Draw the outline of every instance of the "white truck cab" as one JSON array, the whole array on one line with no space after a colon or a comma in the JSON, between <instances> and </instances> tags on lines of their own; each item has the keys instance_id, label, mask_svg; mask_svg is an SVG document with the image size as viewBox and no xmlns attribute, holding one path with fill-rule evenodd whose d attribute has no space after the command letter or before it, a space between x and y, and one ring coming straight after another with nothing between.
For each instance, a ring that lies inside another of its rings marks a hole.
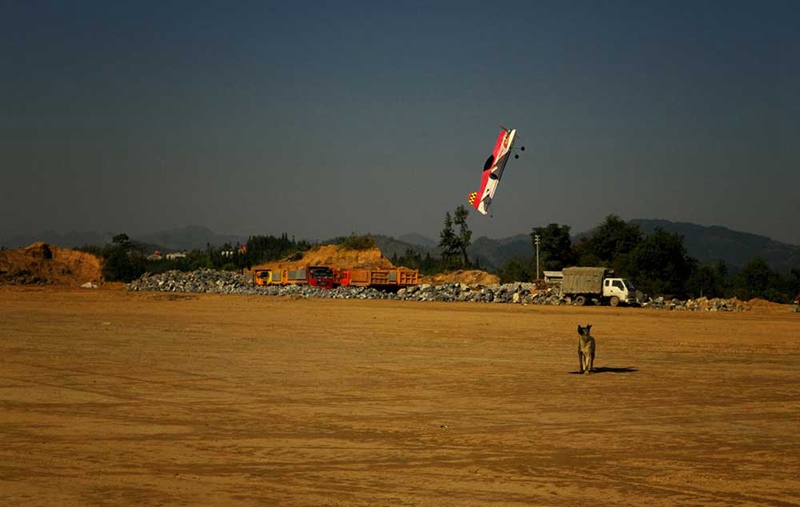
<instances>
[{"instance_id":1,"label":"white truck cab","mask_svg":"<svg viewBox=\"0 0 800 507\"><path fill-rule=\"evenodd\" d=\"M616 306L621 302L628 304L638 304L635 287L629 280L620 278L605 278L603 282L603 287L602 296L612 306Z\"/></svg>"}]
</instances>

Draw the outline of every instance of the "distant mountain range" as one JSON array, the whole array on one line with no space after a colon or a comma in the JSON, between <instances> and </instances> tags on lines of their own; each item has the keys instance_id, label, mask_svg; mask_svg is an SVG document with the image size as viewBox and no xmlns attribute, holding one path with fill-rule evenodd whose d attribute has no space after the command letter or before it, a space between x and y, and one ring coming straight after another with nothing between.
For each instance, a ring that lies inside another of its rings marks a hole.
<instances>
[{"instance_id":1,"label":"distant mountain range","mask_svg":"<svg viewBox=\"0 0 800 507\"><path fill-rule=\"evenodd\" d=\"M689 223L644 219L635 219L628 222L638 225L644 233L651 234L659 226L668 232L681 234L689 254L703 264L721 260L733 269L741 268L756 257L762 257L773 270L784 272L800 267L800 246L783 243L763 236L731 230L720 226L703 226ZM203 226L189 226L184 228L137 236L131 239L150 248L166 252L204 249L208 244L217 247L227 244L233 245L246 243L248 237L225 234L218 234ZM474 240L468 250L469 257L486 270L495 270L512 258L534 256L530 234L519 234L508 238L492 239L483 236ZM111 243L114 233L79 233L61 234L53 232L46 232L41 234L20 236L0 240L0 246L7 248L19 248L41 241L65 248L75 248L88 245L102 246ZM407 234L396 238L380 235L374 236L377 245L385 256L391 259L395 255L401 257L409 250L423 254L439 255L438 241L416 234ZM574 236L574 240L592 232L588 231Z\"/></svg>"},{"instance_id":2,"label":"distant mountain range","mask_svg":"<svg viewBox=\"0 0 800 507\"><path fill-rule=\"evenodd\" d=\"M149 249L158 249L165 252L174 252L201 249L205 249L208 244L219 247L227 243L232 245L246 243L248 236L241 236L215 233L206 227L193 225L182 228L135 236L131 235L131 239ZM62 234L50 231L34 235L19 235L6 239L0 239L0 246L7 248L19 248L27 246L38 241L43 241L64 248L77 248L89 245L100 246L110 244L116 233L77 232Z\"/></svg>"},{"instance_id":3,"label":"distant mountain range","mask_svg":"<svg viewBox=\"0 0 800 507\"><path fill-rule=\"evenodd\" d=\"M652 234L658 226L668 232L681 234L688 253L702 264L723 260L729 267L740 268L757 257L763 258L771 269L782 272L788 272L793 268L800 268L800 246L780 242L767 237L749 233L736 231L720 226L702 226L690 223L651 219L633 219L628 223L637 224L644 233Z\"/></svg>"}]
</instances>

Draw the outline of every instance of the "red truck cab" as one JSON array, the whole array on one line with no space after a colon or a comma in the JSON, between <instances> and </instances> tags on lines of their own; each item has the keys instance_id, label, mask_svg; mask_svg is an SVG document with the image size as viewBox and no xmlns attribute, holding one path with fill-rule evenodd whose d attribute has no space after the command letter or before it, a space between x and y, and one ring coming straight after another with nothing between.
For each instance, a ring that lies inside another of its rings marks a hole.
<instances>
[{"instance_id":1,"label":"red truck cab","mask_svg":"<svg viewBox=\"0 0 800 507\"><path fill-rule=\"evenodd\" d=\"M307 269L307 278L309 285L318 287L324 289L332 289L335 284L335 278L333 270L329 267L325 266L309 266Z\"/></svg>"}]
</instances>

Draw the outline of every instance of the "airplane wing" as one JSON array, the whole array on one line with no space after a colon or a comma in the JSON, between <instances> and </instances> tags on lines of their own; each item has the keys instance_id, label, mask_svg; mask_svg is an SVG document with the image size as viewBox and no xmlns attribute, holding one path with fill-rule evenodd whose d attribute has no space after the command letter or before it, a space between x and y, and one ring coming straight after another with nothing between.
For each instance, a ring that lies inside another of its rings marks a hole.
<instances>
[{"instance_id":1,"label":"airplane wing","mask_svg":"<svg viewBox=\"0 0 800 507\"><path fill-rule=\"evenodd\" d=\"M472 192L468 197L468 202L480 212L485 215L489 213L490 208L493 198L509 157L510 153L513 148L516 129L503 129L498 136L492 155L486 161L482 174L480 189L478 192Z\"/></svg>"}]
</instances>

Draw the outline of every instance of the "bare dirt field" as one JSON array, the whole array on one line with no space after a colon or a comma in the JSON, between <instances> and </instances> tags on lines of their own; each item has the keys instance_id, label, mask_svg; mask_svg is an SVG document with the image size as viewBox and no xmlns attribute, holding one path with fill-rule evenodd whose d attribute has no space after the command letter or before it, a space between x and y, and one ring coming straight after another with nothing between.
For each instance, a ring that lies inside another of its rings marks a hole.
<instances>
[{"instance_id":1,"label":"bare dirt field","mask_svg":"<svg viewBox=\"0 0 800 507\"><path fill-rule=\"evenodd\" d=\"M800 317L787 306L770 306L740 313L672 312L646 309L303 299L125 292L119 289L0 288L0 505L16 505L503 506L800 506ZM577 324L591 324L598 343L596 374L577 375Z\"/></svg>"}]
</instances>

